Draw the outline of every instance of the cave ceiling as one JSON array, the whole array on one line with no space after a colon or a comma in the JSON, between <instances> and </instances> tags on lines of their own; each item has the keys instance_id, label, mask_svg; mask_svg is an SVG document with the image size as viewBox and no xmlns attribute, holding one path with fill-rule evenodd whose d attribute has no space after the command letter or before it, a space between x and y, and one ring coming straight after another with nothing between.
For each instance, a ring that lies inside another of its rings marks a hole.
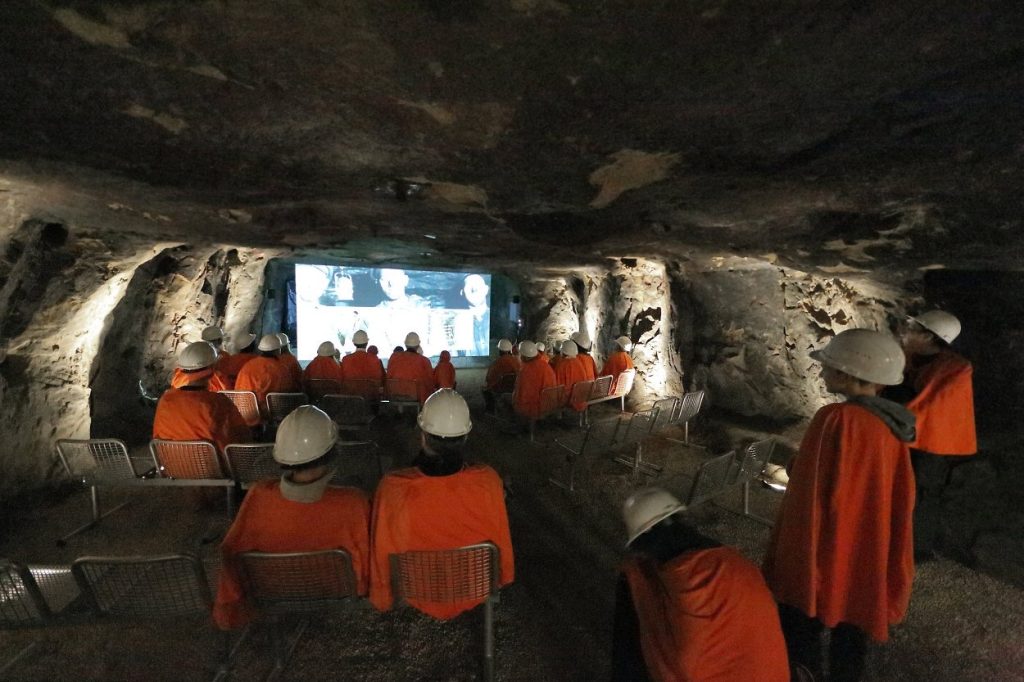
<instances>
[{"instance_id":1,"label":"cave ceiling","mask_svg":"<svg viewBox=\"0 0 1024 682\"><path fill-rule=\"evenodd\" d=\"M1024 139L1024 4L1018 2L863 0L802 2L534 0L251 0L107 1L5 0L0 9L0 206L110 234L329 250L341 256L451 263L524 259L556 263L630 255L659 255L683 259L718 253L749 255L833 274L946 267L1013 268L1020 266Z\"/></svg>"}]
</instances>

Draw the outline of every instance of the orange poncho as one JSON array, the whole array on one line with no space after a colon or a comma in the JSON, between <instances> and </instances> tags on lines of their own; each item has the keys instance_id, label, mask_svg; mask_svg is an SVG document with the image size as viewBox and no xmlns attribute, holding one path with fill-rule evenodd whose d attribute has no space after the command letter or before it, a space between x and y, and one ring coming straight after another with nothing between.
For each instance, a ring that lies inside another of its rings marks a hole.
<instances>
[{"instance_id":1,"label":"orange poncho","mask_svg":"<svg viewBox=\"0 0 1024 682\"><path fill-rule=\"evenodd\" d=\"M558 385L554 372L549 364L534 359L524 362L520 371L513 400L515 413L529 419L540 419L541 394L544 389Z\"/></svg>"},{"instance_id":2,"label":"orange poncho","mask_svg":"<svg viewBox=\"0 0 1024 682\"><path fill-rule=\"evenodd\" d=\"M386 375L388 379L394 378L418 381L419 401L424 402L435 390L433 370L428 359L415 352L403 351L392 354L389 360Z\"/></svg>"},{"instance_id":3,"label":"orange poncho","mask_svg":"<svg viewBox=\"0 0 1024 682\"><path fill-rule=\"evenodd\" d=\"M171 380L171 388L182 388L202 379L209 377L209 381L206 386L207 390L213 392L224 390L231 390L231 381L215 367L192 372L187 372L179 368L176 368Z\"/></svg>"},{"instance_id":4,"label":"orange poncho","mask_svg":"<svg viewBox=\"0 0 1024 682\"><path fill-rule=\"evenodd\" d=\"M579 412L586 409L586 402L569 403L569 399L572 394L573 387L577 382L587 381L592 379L587 377L584 365L580 360L580 356L570 358L565 358L560 362L555 370L555 385L561 384L565 386L565 396L566 404L571 406L573 410Z\"/></svg>"},{"instance_id":5,"label":"orange poncho","mask_svg":"<svg viewBox=\"0 0 1024 682\"><path fill-rule=\"evenodd\" d=\"M309 393L308 382L311 380L324 380L341 381L343 378L343 372L342 368L332 356L316 356L307 366L303 372L303 380L302 384L308 394Z\"/></svg>"},{"instance_id":6,"label":"orange poncho","mask_svg":"<svg viewBox=\"0 0 1024 682\"><path fill-rule=\"evenodd\" d=\"M597 378L596 369L596 363L593 357L589 354L580 352L576 357L583 368L585 372L586 380L593 380Z\"/></svg>"},{"instance_id":7,"label":"orange poncho","mask_svg":"<svg viewBox=\"0 0 1024 682\"><path fill-rule=\"evenodd\" d=\"M254 615L253 607L247 603L242 588L236 554L247 551L288 552L312 551L328 549L345 549L351 556L359 594L366 595L368 580L369 534L369 501L365 492L352 488L328 487L321 499L310 504L288 500L280 494L280 481L263 481L249 490L229 531L221 545L222 565L213 614L216 624L222 629L232 629L244 626Z\"/></svg>"},{"instance_id":8,"label":"orange poncho","mask_svg":"<svg viewBox=\"0 0 1024 682\"><path fill-rule=\"evenodd\" d=\"M607 359L601 371L600 376L605 376L609 375L615 378L624 370L634 368L634 365L628 353L619 350L611 353Z\"/></svg>"},{"instance_id":9,"label":"orange poncho","mask_svg":"<svg viewBox=\"0 0 1024 682\"><path fill-rule=\"evenodd\" d=\"M238 411L228 398L220 394L200 389L170 389L163 394L156 407L152 434L154 439L185 441L200 440L212 442L221 454L227 444L248 442L251 438L249 428Z\"/></svg>"},{"instance_id":10,"label":"orange poncho","mask_svg":"<svg viewBox=\"0 0 1024 682\"><path fill-rule=\"evenodd\" d=\"M719 547L686 552L660 566L651 559L631 559L623 567L639 622L641 647L651 679L661 682L700 680L787 682L790 678L787 653L776 604L756 566L733 549Z\"/></svg>"},{"instance_id":11,"label":"orange poncho","mask_svg":"<svg viewBox=\"0 0 1024 682\"><path fill-rule=\"evenodd\" d=\"M972 382L972 364L951 350L944 349L921 367L908 371L908 376L917 394L906 406L917 417L917 440L911 446L929 453L939 455L974 455L977 451Z\"/></svg>"},{"instance_id":12,"label":"orange poncho","mask_svg":"<svg viewBox=\"0 0 1024 682\"><path fill-rule=\"evenodd\" d=\"M288 352L282 352L278 359L287 369L291 378L293 391L297 392L302 390L303 380L303 370L299 362L295 356Z\"/></svg>"},{"instance_id":13,"label":"orange poncho","mask_svg":"<svg viewBox=\"0 0 1024 682\"><path fill-rule=\"evenodd\" d=\"M485 389L493 391L497 388L502 376L509 374L518 374L521 370L522 364L517 356L509 354L510 355L500 355L494 363L492 363L488 369L485 380Z\"/></svg>"},{"instance_id":14,"label":"orange poncho","mask_svg":"<svg viewBox=\"0 0 1024 682\"><path fill-rule=\"evenodd\" d=\"M888 626L902 621L908 607L914 570L912 532L915 483L907 443L901 442L879 418L862 406L847 402L825 406L816 413L790 466L790 478L764 562L765 577L778 601L794 607L832 628L842 621L862 629L878 643L888 640Z\"/></svg>"},{"instance_id":15,"label":"orange poncho","mask_svg":"<svg viewBox=\"0 0 1024 682\"><path fill-rule=\"evenodd\" d=\"M229 382L234 386L237 376L245 364L259 356L251 353L239 353L230 355L226 354L218 358L217 369L228 378Z\"/></svg>"},{"instance_id":16,"label":"orange poncho","mask_svg":"<svg viewBox=\"0 0 1024 682\"><path fill-rule=\"evenodd\" d=\"M500 551L500 585L507 585L514 580L514 560L501 477L489 465L467 465L461 472L445 476L428 476L413 468L390 472L381 481L373 498L370 601L377 609L386 610L392 607L389 554L415 550L452 549L485 541L493 542ZM410 599L410 605L438 619L449 619L479 604L481 600L443 604L424 604Z\"/></svg>"},{"instance_id":17,"label":"orange poncho","mask_svg":"<svg viewBox=\"0 0 1024 682\"><path fill-rule=\"evenodd\" d=\"M384 371L381 362L377 356L360 349L343 357L341 361L342 373L346 379L375 381L379 387L383 385Z\"/></svg>"},{"instance_id":18,"label":"orange poncho","mask_svg":"<svg viewBox=\"0 0 1024 682\"><path fill-rule=\"evenodd\" d=\"M266 394L273 392L292 392L297 391L299 387L293 386L293 379L287 367L276 358L263 356L252 359L243 366L235 382L235 390L244 391L251 391L255 393L261 413L265 413L267 409L266 400Z\"/></svg>"},{"instance_id":19,"label":"orange poncho","mask_svg":"<svg viewBox=\"0 0 1024 682\"><path fill-rule=\"evenodd\" d=\"M442 351L440 355L438 363L433 370L435 385L439 388L449 388L454 389L456 384L456 371L454 366L451 362L451 357L449 351Z\"/></svg>"}]
</instances>

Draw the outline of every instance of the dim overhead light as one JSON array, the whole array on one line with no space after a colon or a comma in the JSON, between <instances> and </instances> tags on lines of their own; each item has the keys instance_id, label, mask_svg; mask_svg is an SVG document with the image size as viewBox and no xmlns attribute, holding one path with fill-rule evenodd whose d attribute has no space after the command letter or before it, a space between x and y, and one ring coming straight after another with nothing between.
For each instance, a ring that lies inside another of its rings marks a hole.
<instances>
[{"instance_id":1,"label":"dim overhead light","mask_svg":"<svg viewBox=\"0 0 1024 682\"><path fill-rule=\"evenodd\" d=\"M437 239L436 235L430 234L424 234L423 236L428 239L435 240Z\"/></svg>"}]
</instances>

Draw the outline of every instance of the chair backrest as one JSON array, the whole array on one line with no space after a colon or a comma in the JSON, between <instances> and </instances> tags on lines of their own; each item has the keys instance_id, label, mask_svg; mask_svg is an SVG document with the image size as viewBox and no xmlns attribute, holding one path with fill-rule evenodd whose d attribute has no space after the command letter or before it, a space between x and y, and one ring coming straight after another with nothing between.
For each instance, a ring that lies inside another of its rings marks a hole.
<instances>
[{"instance_id":1,"label":"chair backrest","mask_svg":"<svg viewBox=\"0 0 1024 682\"><path fill-rule=\"evenodd\" d=\"M179 479L222 479L231 477L230 471L225 472L214 445L205 441L178 441L154 439L150 442L150 448L156 467L164 477Z\"/></svg>"},{"instance_id":2,"label":"chair backrest","mask_svg":"<svg viewBox=\"0 0 1024 682\"><path fill-rule=\"evenodd\" d=\"M26 566L14 562L3 560L0 564L0 627L12 628L41 625L53 615L32 575Z\"/></svg>"},{"instance_id":3,"label":"chair backrest","mask_svg":"<svg viewBox=\"0 0 1024 682\"><path fill-rule=\"evenodd\" d=\"M595 382L589 380L575 383L572 387L570 397L568 402L571 404L574 403L584 403L588 401Z\"/></svg>"},{"instance_id":4,"label":"chair backrest","mask_svg":"<svg viewBox=\"0 0 1024 682\"><path fill-rule=\"evenodd\" d=\"M623 435L619 440L625 444L633 444L641 441L651 434L657 417L659 413L657 407L652 407L647 410L635 412L627 420Z\"/></svg>"},{"instance_id":5,"label":"chair backrest","mask_svg":"<svg viewBox=\"0 0 1024 682\"><path fill-rule=\"evenodd\" d=\"M698 505L714 497L726 488L734 478L735 450L724 454L716 456L704 462L700 467L694 480L685 504L689 507Z\"/></svg>"},{"instance_id":6,"label":"chair backrest","mask_svg":"<svg viewBox=\"0 0 1024 682\"><path fill-rule=\"evenodd\" d=\"M395 402L419 402L419 382L413 379L393 378L386 378L386 393L390 401Z\"/></svg>"},{"instance_id":7,"label":"chair backrest","mask_svg":"<svg viewBox=\"0 0 1024 682\"><path fill-rule=\"evenodd\" d=\"M238 555L244 592L262 610L273 612L313 611L323 609L358 595L357 583L350 554L341 548L321 551L275 553L249 551Z\"/></svg>"},{"instance_id":8,"label":"chair backrest","mask_svg":"<svg viewBox=\"0 0 1024 682\"><path fill-rule=\"evenodd\" d=\"M514 372L510 372L500 376L493 392L499 394L509 394L513 393L517 382L518 374Z\"/></svg>"},{"instance_id":9,"label":"chair backrest","mask_svg":"<svg viewBox=\"0 0 1024 682\"><path fill-rule=\"evenodd\" d=\"M245 421L249 424L259 423L261 417L257 399L255 393L251 391L243 391L226 390L218 392L230 399Z\"/></svg>"},{"instance_id":10,"label":"chair backrest","mask_svg":"<svg viewBox=\"0 0 1024 682\"><path fill-rule=\"evenodd\" d=\"M498 570L499 550L493 543L486 542L448 550L412 551L390 555L392 589L396 604L409 600L438 603L449 603L487 598L498 592Z\"/></svg>"},{"instance_id":11,"label":"chair backrest","mask_svg":"<svg viewBox=\"0 0 1024 682\"><path fill-rule=\"evenodd\" d=\"M371 415L365 399L361 396L351 395L330 394L322 397L318 406L326 413L340 426L357 426L364 425Z\"/></svg>"},{"instance_id":12,"label":"chair backrest","mask_svg":"<svg viewBox=\"0 0 1024 682\"><path fill-rule=\"evenodd\" d=\"M309 400L305 393L295 392L272 392L267 394L266 398L268 414L273 423L278 424L289 414L300 406L309 404Z\"/></svg>"},{"instance_id":13,"label":"chair backrest","mask_svg":"<svg viewBox=\"0 0 1024 682\"><path fill-rule=\"evenodd\" d=\"M381 384L375 381L366 379L344 379L340 384L340 390L331 393L346 395L354 395L362 397L370 404L375 404L379 402L381 398Z\"/></svg>"},{"instance_id":14,"label":"chair backrest","mask_svg":"<svg viewBox=\"0 0 1024 682\"><path fill-rule=\"evenodd\" d=\"M653 405L653 409L656 410L653 422L651 426L651 432L655 433L659 432L669 426L677 413L679 398L675 397L669 397L657 400Z\"/></svg>"},{"instance_id":15,"label":"chair backrest","mask_svg":"<svg viewBox=\"0 0 1024 682\"><path fill-rule=\"evenodd\" d=\"M564 407L565 401L565 385L558 385L541 390L540 399L540 416L545 416L558 411Z\"/></svg>"},{"instance_id":16,"label":"chair backrest","mask_svg":"<svg viewBox=\"0 0 1024 682\"><path fill-rule=\"evenodd\" d=\"M330 394L343 394L342 381L330 379L308 379L306 383L307 392L311 401L316 402L320 400L323 396Z\"/></svg>"},{"instance_id":17,"label":"chair backrest","mask_svg":"<svg viewBox=\"0 0 1024 682\"><path fill-rule=\"evenodd\" d=\"M604 452L612 448L621 422L617 416L609 419L595 420L587 427L580 449L580 455Z\"/></svg>"},{"instance_id":18,"label":"chair backrest","mask_svg":"<svg viewBox=\"0 0 1024 682\"><path fill-rule=\"evenodd\" d=\"M760 475L771 458L776 442L772 437L759 441L753 442L746 448L740 461L737 474L739 482L745 481Z\"/></svg>"},{"instance_id":19,"label":"chair backrest","mask_svg":"<svg viewBox=\"0 0 1024 682\"><path fill-rule=\"evenodd\" d=\"M635 380L636 372L635 368L630 368L619 373L615 380L612 388L610 394L616 397L622 397L628 395L632 388Z\"/></svg>"},{"instance_id":20,"label":"chair backrest","mask_svg":"<svg viewBox=\"0 0 1024 682\"><path fill-rule=\"evenodd\" d=\"M702 406L705 395L705 390L687 392L682 398L678 405L676 414L673 421L677 423L684 423L688 422L698 414Z\"/></svg>"},{"instance_id":21,"label":"chair backrest","mask_svg":"<svg viewBox=\"0 0 1024 682\"><path fill-rule=\"evenodd\" d=\"M263 480L271 480L279 478L281 471L280 466L273 458L274 443L245 443L241 444L230 444L225 447L225 455L235 478L241 485L247 485Z\"/></svg>"},{"instance_id":22,"label":"chair backrest","mask_svg":"<svg viewBox=\"0 0 1024 682\"><path fill-rule=\"evenodd\" d=\"M99 615L124 618L155 619L210 613L212 605L211 593L202 564L196 557L185 554L176 555L121 557L82 557L74 561L71 568L81 590L87 595L91 608Z\"/></svg>"},{"instance_id":23,"label":"chair backrest","mask_svg":"<svg viewBox=\"0 0 1024 682\"><path fill-rule=\"evenodd\" d=\"M83 440L67 439L59 439L56 443L56 450L63 466L68 475L73 478L82 478L103 481L134 479L136 475L125 443L117 439L87 439Z\"/></svg>"},{"instance_id":24,"label":"chair backrest","mask_svg":"<svg viewBox=\"0 0 1024 682\"><path fill-rule=\"evenodd\" d=\"M611 386L613 382L613 377L609 374L604 376L598 377L594 380L588 400L596 400L605 398L609 396L611 391Z\"/></svg>"}]
</instances>

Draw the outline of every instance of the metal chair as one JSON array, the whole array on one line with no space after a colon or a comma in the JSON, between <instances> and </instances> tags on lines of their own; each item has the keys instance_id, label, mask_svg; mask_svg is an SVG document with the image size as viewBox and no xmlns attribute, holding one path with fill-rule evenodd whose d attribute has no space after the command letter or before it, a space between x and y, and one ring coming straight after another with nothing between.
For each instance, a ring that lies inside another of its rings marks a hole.
<instances>
[{"instance_id":1,"label":"metal chair","mask_svg":"<svg viewBox=\"0 0 1024 682\"><path fill-rule=\"evenodd\" d=\"M672 422L677 424L682 423L684 427L684 438L681 442L686 445L690 445L689 440L689 422L697 416L703 404L705 393L704 389L687 393L682 398L678 405L676 414L673 417Z\"/></svg>"},{"instance_id":2,"label":"metal chair","mask_svg":"<svg viewBox=\"0 0 1024 682\"><path fill-rule=\"evenodd\" d=\"M72 574L69 566L28 566L8 561L0 561L0 629L41 628L62 622L62 618L72 610L81 595ZM0 679L8 679L6 673L19 662L31 654L39 645L41 640L36 640L26 646L5 662L0 663Z\"/></svg>"},{"instance_id":3,"label":"metal chair","mask_svg":"<svg viewBox=\"0 0 1024 682\"><path fill-rule=\"evenodd\" d=\"M633 473L634 479L641 473L652 475L662 472L662 467L643 460L643 442L651 434L659 412L659 408L655 406L646 410L633 413L625 423L625 428L621 429L623 436L617 438L620 444L634 447L634 453L632 459L621 455L614 458L615 461L630 467Z\"/></svg>"},{"instance_id":4,"label":"metal chair","mask_svg":"<svg viewBox=\"0 0 1024 682\"><path fill-rule=\"evenodd\" d=\"M383 477L383 466L380 449L376 442L371 440L338 440L333 447L334 454L338 457L339 464L343 464L348 460L362 461L368 458L371 453L375 456L379 476ZM337 483L342 485L346 483L339 465L339 470Z\"/></svg>"},{"instance_id":5,"label":"metal chair","mask_svg":"<svg viewBox=\"0 0 1024 682\"><path fill-rule=\"evenodd\" d=\"M329 394L322 397L318 406L332 418L341 430L353 431L367 428L374 419L372 415L366 401L362 396L354 395Z\"/></svg>"},{"instance_id":6,"label":"metal chair","mask_svg":"<svg viewBox=\"0 0 1024 682\"><path fill-rule=\"evenodd\" d=\"M342 382L338 380L328 379L310 379L305 382L306 392L312 402L316 403L324 396L330 394L342 394Z\"/></svg>"},{"instance_id":7,"label":"metal chair","mask_svg":"<svg viewBox=\"0 0 1024 682\"><path fill-rule=\"evenodd\" d=\"M610 392L610 397L620 399L620 411L624 412L625 402L625 398L631 391L635 380L636 370L632 368L621 371L616 378Z\"/></svg>"},{"instance_id":8,"label":"metal chair","mask_svg":"<svg viewBox=\"0 0 1024 682\"><path fill-rule=\"evenodd\" d=\"M268 615L272 621L272 636L275 654L275 665L266 680L276 680L284 671L295 649L308 626L308 620L303 619L297 625L290 640L284 635L284 618L289 615L321 612L346 603L358 595L357 582L350 554L341 549L318 551L282 553L244 552L238 555L242 584L246 596L253 601L261 615Z\"/></svg>"},{"instance_id":9,"label":"metal chair","mask_svg":"<svg viewBox=\"0 0 1024 682\"><path fill-rule=\"evenodd\" d=\"M652 406L657 410L654 421L651 425L651 433L653 434L661 432L666 428L671 425L673 419L677 412L678 406L680 399L676 397L668 397L657 400Z\"/></svg>"},{"instance_id":10,"label":"metal chair","mask_svg":"<svg viewBox=\"0 0 1024 682\"><path fill-rule=\"evenodd\" d=\"M537 422L553 414L559 413L564 409L565 403L565 385L558 385L541 390L540 405L538 418L529 420L529 437L531 442L535 442L535 430Z\"/></svg>"},{"instance_id":11,"label":"metal chair","mask_svg":"<svg viewBox=\"0 0 1024 682\"><path fill-rule=\"evenodd\" d=\"M484 653L483 658L483 679L488 682L494 681L494 610L499 594L499 550L493 543L487 542L455 549L430 551L411 551L390 555L391 583L396 606L407 601L446 603L481 599L484 605L483 622Z\"/></svg>"},{"instance_id":12,"label":"metal chair","mask_svg":"<svg viewBox=\"0 0 1024 682\"><path fill-rule=\"evenodd\" d=\"M274 443L244 443L242 444L230 444L225 447L225 454L234 477L242 489L247 489L257 482L264 480L275 480L280 477L281 471L280 466L273 458Z\"/></svg>"},{"instance_id":13,"label":"metal chair","mask_svg":"<svg viewBox=\"0 0 1024 682\"><path fill-rule=\"evenodd\" d=\"M770 438L751 443L744 451L738 467L737 480L743 485L743 516L750 518L770 526L774 524L771 520L752 513L750 509L750 490L752 481L760 477L766 466L770 462L776 443L774 439Z\"/></svg>"},{"instance_id":14,"label":"metal chair","mask_svg":"<svg viewBox=\"0 0 1024 682\"><path fill-rule=\"evenodd\" d=\"M193 617L209 622L213 603L212 595L204 568L200 560L189 554L122 557L82 557L72 562L71 571L91 612L98 618L138 621ZM222 640L223 656L217 667L214 680L220 680L227 676L233 654L227 632L219 634Z\"/></svg>"},{"instance_id":15,"label":"metal chair","mask_svg":"<svg viewBox=\"0 0 1024 682\"><path fill-rule=\"evenodd\" d=\"M698 470L685 501L686 507L693 507L712 499L727 489L735 480L735 450L718 456L704 462Z\"/></svg>"},{"instance_id":16,"label":"metal chair","mask_svg":"<svg viewBox=\"0 0 1024 682\"><path fill-rule=\"evenodd\" d=\"M589 380L575 383L571 389L567 400L567 404L571 409L575 410L574 404L582 404L585 406L578 411L579 417L579 425L581 428L587 425L587 408L586 404L592 391L595 382Z\"/></svg>"},{"instance_id":17,"label":"metal chair","mask_svg":"<svg viewBox=\"0 0 1024 682\"><path fill-rule=\"evenodd\" d=\"M251 391L229 391L225 390L217 392L229 398L237 409L246 423L251 427L259 425L262 420L257 399L255 393Z\"/></svg>"},{"instance_id":18,"label":"metal chair","mask_svg":"<svg viewBox=\"0 0 1024 682\"><path fill-rule=\"evenodd\" d=\"M606 375L595 378L589 398L589 402L602 401L610 398L611 388L614 378L610 375Z\"/></svg>"},{"instance_id":19,"label":"metal chair","mask_svg":"<svg viewBox=\"0 0 1024 682\"><path fill-rule=\"evenodd\" d=\"M229 517L233 515L234 505L234 482L231 470L226 462L222 462L213 444L206 441L178 441L154 439L150 443L150 449L155 466L164 479L172 479L177 485L189 487L226 487L227 509Z\"/></svg>"},{"instance_id":20,"label":"metal chair","mask_svg":"<svg viewBox=\"0 0 1024 682\"><path fill-rule=\"evenodd\" d=\"M59 439L56 443L57 454L68 476L79 481L90 489L92 516L91 521L69 533L58 540L58 545L62 545L70 538L95 526L104 518L129 504L125 502L101 514L98 487L103 486L113 486L120 482L135 481L140 478L134 467L125 443L117 439Z\"/></svg>"},{"instance_id":21,"label":"metal chair","mask_svg":"<svg viewBox=\"0 0 1024 682\"><path fill-rule=\"evenodd\" d=\"M398 409L399 413L403 413L405 407L411 407L417 415L420 409L419 396L419 381L410 379L388 378L386 380L385 393L387 402Z\"/></svg>"},{"instance_id":22,"label":"metal chair","mask_svg":"<svg viewBox=\"0 0 1024 682\"><path fill-rule=\"evenodd\" d=\"M615 417L607 420L596 421L578 435L555 439L555 444L567 451L566 460L569 465L569 474L568 481L564 482L553 478L549 479L551 483L571 492L575 490L575 472L578 461L584 458L599 454L608 450L612 447L619 424L619 418Z\"/></svg>"},{"instance_id":23,"label":"metal chair","mask_svg":"<svg viewBox=\"0 0 1024 682\"><path fill-rule=\"evenodd\" d=\"M345 379L340 382L340 389L331 393L343 395L353 395L362 397L369 405L373 406L380 402L382 391L382 386L380 382L366 379Z\"/></svg>"},{"instance_id":24,"label":"metal chair","mask_svg":"<svg viewBox=\"0 0 1024 682\"><path fill-rule=\"evenodd\" d=\"M300 406L309 404L309 399L305 393L297 392L271 392L266 395L267 411L270 423L276 427L289 414Z\"/></svg>"}]
</instances>

